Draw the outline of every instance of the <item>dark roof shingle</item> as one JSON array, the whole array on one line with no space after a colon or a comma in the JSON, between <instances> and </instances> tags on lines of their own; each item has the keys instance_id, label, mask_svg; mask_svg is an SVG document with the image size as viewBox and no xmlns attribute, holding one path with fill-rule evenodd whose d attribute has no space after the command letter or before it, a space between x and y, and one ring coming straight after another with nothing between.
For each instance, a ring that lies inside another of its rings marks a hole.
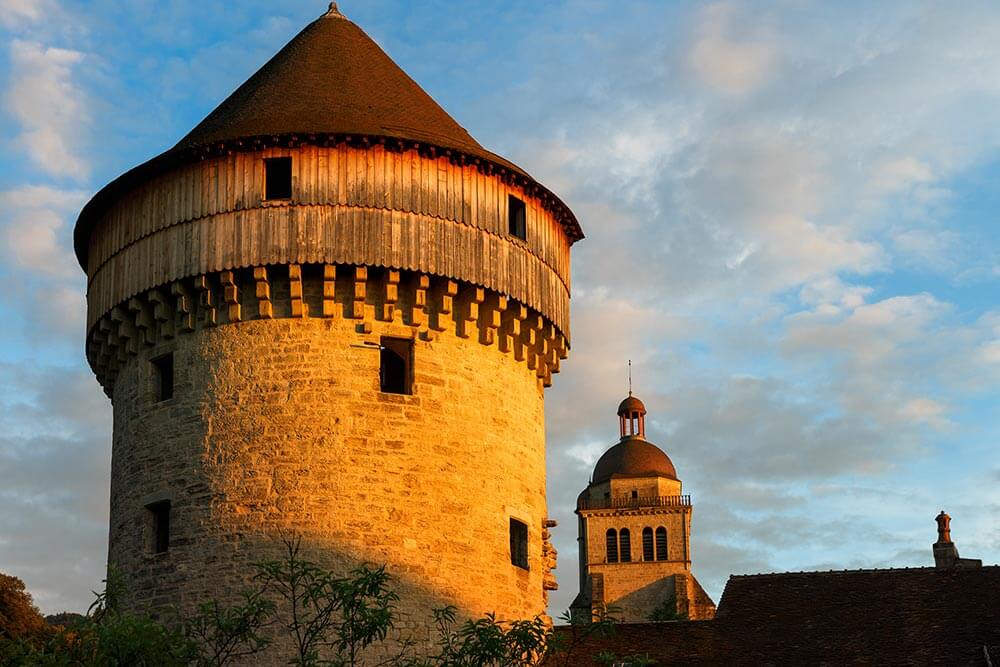
<instances>
[{"instance_id":1,"label":"dark roof shingle","mask_svg":"<svg viewBox=\"0 0 1000 667\"><path fill-rule=\"evenodd\" d=\"M612 636L590 638L583 653L592 657L607 649L620 656L641 653L657 660L659 665L748 665L761 666L908 665L960 667L986 666L986 647L1000 646L1000 566L945 570L929 568L809 572L731 576L712 621L624 625Z\"/></svg>"}]
</instances>

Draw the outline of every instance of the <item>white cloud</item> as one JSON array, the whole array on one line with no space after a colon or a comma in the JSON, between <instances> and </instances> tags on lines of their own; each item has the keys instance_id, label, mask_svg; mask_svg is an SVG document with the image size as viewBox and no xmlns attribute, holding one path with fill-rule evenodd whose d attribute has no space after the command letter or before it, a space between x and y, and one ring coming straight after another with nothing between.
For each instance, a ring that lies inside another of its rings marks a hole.
<instances>
[{"instance_id":1,"label":"white cloud","mask_svg":"<svg viewBox=\"0 0 1000 667\"><path fill-rule=\"evenodd\" d=\"M767 77L772 70L775 58L774 41L766 34L748 37L746 17L737 5L726 3L717 3L705 7L701 12L696 28L697 37L690 49L688 60L690 67L703 82L718 91L728 95L744 95L756 89ZM760 24L750 24L756 27Z\"/></svg>"},{"instance_id":2,"label":"white cloud","mask_svg":"<svg viewBox=\"0 0 1000 667\"><path fill-rule=\"evenodd\" d=\"M55 278L74 278L79 276L80 270L72 253L71 244L71 231L68 220L75 215L86 200L86 193L78 190L64 190L47 186L24 186L13 190L0 193L0 231L4 240L3 253L11 265L30 271L33 277L45 275Z\"/></svg>"},{"instance_id":3,"label":"white cloud","mask_svg":"<svg viewBox=\"0 0 1000 667\"><path fill-rule=\"evenodd\" d=\"M73 69L84 60L84 54L78 51L49 47L36 42L16 39L9 44L13 72L11 84L5 95L6 106L22 128L17 140L29 159L49 174L81 181L86 179L89 171L88 163L80 155L80 137L89 120L83 93L73 80Z\"/></svg>"},{"instance_id":4,"label":"white cloud","mask_svg":"<svg viewBox=\"0 0 1000 667\"><path fill-rule=\"evenodd\" d=\"M940 438L960 444L968 400L997 390L998 333L923 280L912 288L896 269L946 282L979 265L982 280L995 276L995 258L961 227L947 228L941 220L956 204L952 182L1000 153L1000 134L989 110L1000 103L1000 11L981 3L949 6L891 4L845 13L837 5L759 4L732 2L669 15L645 19L628 45L607 44L578 71L562 62L540 72L518 128L529 128L515 158L571 203L589 237L574 248L573 350L548 397L551 512L558 513L585 484L593 458L614 441L614 407L623 394L622 369L627 358L640 359L644 384L638 392L651 411L651 437L669 453L689 491L703 499L695 525L715 583L724 571L829 562L887 563L892 553L909 554L913 535L883 525L861 501L840 508L858 515L858 533L883 531L880 555L854 546L809 561L804 555L829 537L820 530L801 533L801 543L762 553L745 535L760 522L741 514L713 524L708 515L726 504L763 510L767 488L777 498L800 498L792 488L809 480L897 480L906 468L935 457ZM778 526L798 507L820 525L830 518L823 504L804 491L799 505L777 506L771 519ZM893 520L901 526L917 520L912 500ZM575 558L574 534L560 537L561 557ZM558 115L550 110L568 98L575 104ZM589 94L570 88L583 77ZM571 513L562 513L563 525L574 526Z\"/></svg>"},{"instance_id":5,"label":"white cloud","mask_svg":"<svg viewBox=\"0 0 1000 667\"><path fill-rule=\"evenodd\" d=\"M8 28L16 28L41 21L58 9L57 4L51 0L0 0L0 24Z\"/></svg>"}]
</instances>

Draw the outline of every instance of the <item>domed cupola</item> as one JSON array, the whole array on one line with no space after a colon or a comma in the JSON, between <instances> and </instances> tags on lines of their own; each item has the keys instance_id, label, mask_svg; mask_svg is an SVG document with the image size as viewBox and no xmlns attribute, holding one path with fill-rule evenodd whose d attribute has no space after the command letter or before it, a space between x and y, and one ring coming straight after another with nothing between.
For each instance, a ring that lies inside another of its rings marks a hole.
<instances>
[{"instance_id":1,"label":"domed cupola","mask_svg":"<svg viewBox=\"0 0 1000 667\"><path fill-rule=\"evenodd\" d=\"M620 426L620 441L605 452L598 461L595 467L591 483L598 484L608 481L613 477L665 477L671 479L677 479L675 467L668 456L658 447L645 439L644 419L646 410L642 401L631 394L619 404L618 411Z\"/></svg>"},{"instance_id":2,"label":"domed cupola","mask_svg":"<svg viewBox=\"0 0 1000 667\"><path fill-rule=\"evenodd\" d=\"M636 397L630 391L628 397L622 401L619 405L617 413L620 421L620 432L622 439L629 435L636 435L641 438L645 437L644 419L646 412L644 404Z\"/></svg>"}]
</instances>

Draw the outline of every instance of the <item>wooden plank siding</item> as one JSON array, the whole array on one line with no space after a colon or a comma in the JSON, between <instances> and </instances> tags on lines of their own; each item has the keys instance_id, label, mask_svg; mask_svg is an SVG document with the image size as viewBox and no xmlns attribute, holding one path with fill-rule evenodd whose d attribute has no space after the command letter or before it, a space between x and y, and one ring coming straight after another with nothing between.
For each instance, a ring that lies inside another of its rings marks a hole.
<instances>
[{"instance_id":1,"label":"wooden plank siding","mask_svg":"<svg viewBox=\"0 0 1000 667\"><path fill-rule=\"evenodd\" d=\"M505 293L542 313L568 336L569 241L560 224L542 202L471 165L452 164L447 158L427 158L412 150L403 153L387 151L381 146L363 149L339 145L237 153L185 166L151 180L112 205L94 228L89 247L88 328L118 303L147 289L186 277L235 268L272 264L342 263L392 267L451 277ZM293 157L293 199L286 202L262 202L264 157ZM509 193L526 200L527 241L509 237L506 218Z\"/></svg>"}]
</instances>

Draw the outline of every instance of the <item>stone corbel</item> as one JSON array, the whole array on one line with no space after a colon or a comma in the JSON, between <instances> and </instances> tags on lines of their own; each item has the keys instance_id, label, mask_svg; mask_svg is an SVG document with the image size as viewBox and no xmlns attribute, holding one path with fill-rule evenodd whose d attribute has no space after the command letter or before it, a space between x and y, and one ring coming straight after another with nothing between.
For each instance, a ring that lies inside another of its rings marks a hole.
<instances>
[{"instance_id":1,"label":"stone corbel","mask_svg":"<svg viewBox=\"0 0 1000 667\"><path fill-rule=\"evenodd\" d=\"M336 313L335 293L336 283L336 266L331 264L323 264L323 317L334 317Z\"/></svg>"},{"instance_id":2,"label":"stone corbel","mask_svg":"<svg viewBox=\"0 0 1000 667\"><path fill-rule=\"evenodd\" d=\"M288 266L289 276L290 301L291 311L292 318L301 318L308 317L308 305L303 300L303 288L301 266L297 264L292 264Z\"/></svg>"},{"instance_id":3,"label":"stone corbel","mask_svg":"<svg viewBox=\"0 0 1000 667\"><path fill-rule=\"evenodd\" d=\"M273 305L271 301L270 283L269 283L267 267L253 267L253 278L255 282L255 293L258 303L258 317L262 319L273 319Z\"/></svg>"},{"instance_id":4,"label":"stone corbel","mask_svg":"<svg viewBox=\"0 0 1000 667\"><path fill-rule=\"evenodd\" d=\"M199 305L203 318L202 322L204 326L211 327L218 324L215 303L215 297L213 293L208 275L200 275L195 278L195 289L199 294Z\"/></svg>"},{"instance_id":5,"label":"stone corbel","mask_svg":"<svg viewBox=\"0 0 1000 667\"><path fill-rule=\"evenodd\" d=\"M239 300L239 288L236 283L233 271L222 271L220 274L220 280L223 290L223 301L226 305L226 309L228 321L232 323L240 322L242 318L241 307Z\"/></svg>"}]
</instances>

